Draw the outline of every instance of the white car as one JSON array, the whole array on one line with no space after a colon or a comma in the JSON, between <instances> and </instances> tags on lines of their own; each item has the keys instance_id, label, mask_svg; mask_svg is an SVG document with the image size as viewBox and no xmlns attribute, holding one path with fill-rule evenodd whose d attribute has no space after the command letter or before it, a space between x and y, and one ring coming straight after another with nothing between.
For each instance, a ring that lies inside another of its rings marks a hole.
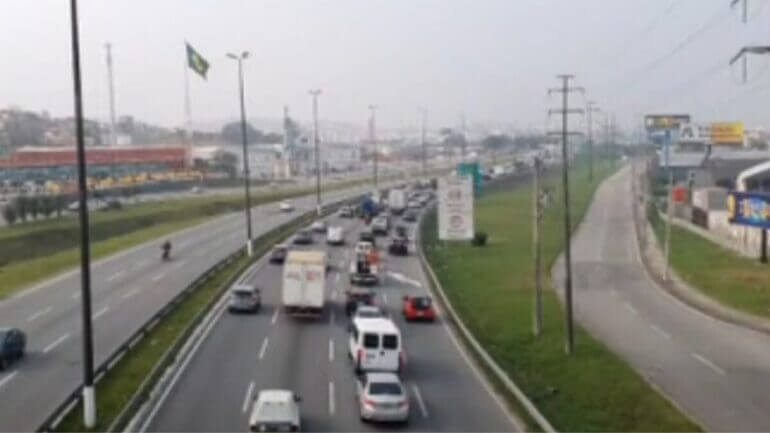
<instances>
[{"instance_id":1,"label":"white car","mask_svg":"<svg viewBox=\"0 0 770 433\"><path fill-rule=\"evenodd\" d=\"M294 206L288 201L282 201L279 207L281 212L291 212L294 210Z\"/></svg>"},{"instance_id":2,"label":"white car","mask_svg":"<svg viewBox=\"0 0 770 433\"><path fill-rule=\"evenodd\" d=\"M310 228L313 231L317 233L323 233L327 231L327 226L325 221L323 220L318 220L313 222Z\"/></svg>"},{"instance_id":3,"label":"white car","mask_svg":"<svg viewBox=\"0 0 770 433\"><path fill-rule=\"evenodd\" d=\"M386 318L387 316L385 312L378 306L374 305L359 305L354 312L352 317L353 319L360 318Z\"/></svg>"},{"instance_id":4,"label":"white car","mask_svg":"<svg viewBox=\"0 0 770 433\"><path fill-rule=\"evenodd\" d=\"M330 226L327 230L327 243L331 245L343 245L345 240L344 237L344 232L342 227L338 226Z\"/></svg>"},{"instance_id":5,"label":"white car","mask_svg":"<svg viewBox=\"0 0 770 433\"><path fill-rule=\"evenodd\" d=\"M300 431L301 426L300 421L300 413L298 404L302 399L292 391L286 390L273 389L271 390L263 390L258 393L256 400L253 405L251 414L249 420L249 431L256 432Z\"/></svg>"},{"instance_id":6,"label":"white car","mask_svg":"<svg viewBox=\"0 0 770 433\"><path fill-rule=\"evenodd\" d=\"M409 403L405 388L396 374L379 372L363 374L357 381L357 393L359 404L361 421L378 421L407 423L409 416Z\"/></svg>"}]
</instances>

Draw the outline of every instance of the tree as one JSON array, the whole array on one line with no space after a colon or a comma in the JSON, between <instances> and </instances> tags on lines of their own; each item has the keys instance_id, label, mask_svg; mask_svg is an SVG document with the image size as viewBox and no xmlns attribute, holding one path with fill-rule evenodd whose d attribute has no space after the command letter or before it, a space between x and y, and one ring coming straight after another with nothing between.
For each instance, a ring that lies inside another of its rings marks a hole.
<instances>
[{"instance_id":1,"label":"tree","mask_svg":"<svg viewBox=\"0 0 770 433\"><path fill-rule=\"evenodd\" d=\"M18 215L18 217L22 222L26 222L29 212L29 205L28 207L29 199L27 196L21 195L14 199L13 205Z\"/></svg>"},{"instance_id":2,"label":"tree","mask_svg":"<svg viewBox=\"0 0 770 433\"><path fill-rule=\"evenodd\" d=\"M67 203L67 201L65 196L61 194L58 195L54 197L54 207L56 214L57 218L60 218L65 207Z\"/></svg>"},{"instance_id":3,"label":"tree","mask_svg":"<svg viewBox=\"0 0 770 433\"><path fill-rule=\"evenodd\" d=\"M234 178L237 170L238 158L233 154L229 152L223 151L217 151L213 158L213 165L215 170L219 170L224 171L229 173L231 178Z\"/></svg>"},{"instance_id":4,"label":"tree","mask_svg":"<svg viewBox=\"0 0 770 433\"><path fill-rule=\"evenodd\" d=\"M32 196L27 198L29 199L28 206L29 212L33 219L37 219L39 213L41 209L41 196Z\"/></svg>"},{"instance_id":5,"label":"tree","mask_svg":"<svg viewBox=\"0 0 770 433\"><path fill-rule=\"evenodd\" d=\"M49 218L55 210L56 203L55 202L54 197L50 196L41 196L40 199L40 211L44 217Z\"/></svg>"},{"instance_id":6,"label":"tree","mask_svg":"<svg viewBox=\"0 0 770 433\"><path fill-rule=\"evenodd\" d=\"M8 225L12 225L16 222L18 215L15 205L10 204L3 206L2 213L4 218Z\"/></svg>"},{"instance_id":7,"label":"tree","mask_svg":"<svg viewBox=\"0 0 770 433\"><path fill-rule=\"evenodd\" d=\"M221 133L222 137L226 142L234 144L242 144L242 139L241 122L230 122L223 127ZM247 122L246 127L247 144L256 143L259 137L261 137L262 133L254 128L251 124Z\"/></svg>"},{"instance_id":8,"label":"tree","mask_svg":"<svg viewBox=\"0 0 770 433\"><path fill-rule=\"evenodd\" d=\"M481 142L481 146L486 149L493 151L498 151L504 148L508 147L513 146L513 140L508 136L504 134L496 134L485 137Z\"/></svg>"}]
</instances>

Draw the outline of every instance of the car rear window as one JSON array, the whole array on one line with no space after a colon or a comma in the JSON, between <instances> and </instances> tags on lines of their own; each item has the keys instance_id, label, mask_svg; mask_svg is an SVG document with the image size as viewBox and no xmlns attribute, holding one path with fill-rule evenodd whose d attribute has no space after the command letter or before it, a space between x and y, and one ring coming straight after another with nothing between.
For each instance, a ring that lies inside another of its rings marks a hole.
<instances>
[{"instance_id":1,"label":"car rear window","mask_svg":"<svg viewBox=\"0 0 770 433\"><path fill-rule=\"evenodd\" d=\"M366 333L363 338L363 346L368 349L377 349L379 346L379 335L376 334Z\"/></svg>"},{"instance_id":2,"label":"car rear window","mask_svg":"<svg viewBox=\"0 0 770 433\"><path fill-rule=\"evenodd\" d=\"M383 336L383 347L386 349L397 349L398 347L398 336L394 334L388 334Z\"/></svg>"},{"instance_id":3,"label":"car rear window","mask_svg":"<svg viewBox=\"0 0 770 433\"><path fill-rule=\"evenodd\" d=\"M369 386L369 395L402 395L403 393L402 387L398 383L388 382L372 382Z\"/></svg>"},{"instance_id":4,"label":"car rear window","mask_svg":"<svg viewBox=\"0 0 770 433\"><path fill-rule=\"evenodd\" d=\"M430 308L431 306L431 300L428 298L415 298L413 302L414 307L419 310L426 310Z\"/></svg>"},{"instance_id":5,"label":"car rear window","mask_svg":"<svg viewBox=\"0 0 770 433\"><path fill-rule=\"evenodd\" d=\"M249 291L245 290L235 290L234 292L233 290L233 295L238 298L248 298L252 297L254 292Z\"/></svg>"}]
</instances>

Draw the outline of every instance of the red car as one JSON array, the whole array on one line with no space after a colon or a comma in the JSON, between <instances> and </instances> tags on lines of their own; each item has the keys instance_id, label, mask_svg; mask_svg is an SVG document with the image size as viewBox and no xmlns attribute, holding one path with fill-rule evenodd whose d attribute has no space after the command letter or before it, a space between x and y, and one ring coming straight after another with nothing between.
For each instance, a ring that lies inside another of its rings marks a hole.
<instances>
[{"instance_id":1,"label":"red car","mask_svg":"<svg viewBox=\"0 0 770 433\"><path fill-rule=\"evenodd\" d=\"M428 321L433 321L436 317L436 313L432 303L432 298L425 296L417 296L411 297L406 295L403 299L403 315L407 321L423 320Z\"/></svg>"}]
</instances>

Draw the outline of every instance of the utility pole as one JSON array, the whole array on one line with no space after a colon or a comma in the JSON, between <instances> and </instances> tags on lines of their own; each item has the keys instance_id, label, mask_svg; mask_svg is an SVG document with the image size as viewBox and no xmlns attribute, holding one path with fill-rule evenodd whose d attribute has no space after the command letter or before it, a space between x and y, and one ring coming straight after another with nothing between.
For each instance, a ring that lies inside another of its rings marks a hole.
<instances>
[{"instance_id":1,"label":"utility pole","mask_svg":"<svg viewBox=\"0 0 770 433\"><path fill-rule=\"evenodd\" d=\"M110 146L117 146L116 122L114 88L113 63L111 49L111 43L105 43L106 55L106 61L108 76L109 107L110 113Z\"/></svg>"},{"instance_id":2,"label":"utility pole","mask_svg":"<svg viewBox=\"0 0 770 433\"><path fill-rule=\"evenodd\" d=\"M462 143L461 151L462 159L464 162L466 155L467 147L466 124L466 118L464 113L462 113L461 116L461 122Z\"/></svg>"},{"instance_id":3,"label":"utility pole","mask_svg":"<svg viewBox=\"0 0 770 433\"><path fill-rule=\"evenodd\" d=\"M320 173L319 137L318 132L318 122L317 101L318 97L321 93L320 89L309 90L309 94L312 95L313 101L313 127L314 131L313 136L315 159L316 180L317 216L321 217L321 196Z\"/></svg>"},{"instance_id":4,"label":"utility pole","mask_svg":"<svg viewBox=\"0 0 770 433\"><path fill-rule=\"evenodd\" d=\"M72 60L75 121L77 149L78 175L78 193L80 229L81 239L80 245L81 259L81 293L83 337L83 387L82 392L83 404L84 426L88 429L92 429L96 423L96 413L93 364L93 341L91 303L90 246L89 227L89 217L87 203L88 193L86 179L86 162L83 120L82 85L81 76L77 0L70 0Z\"/></svg>"},{"instance_id":5,"label":"utility pole","mask_svg":"<svg viewBox=\"0 0 770 433\"><path fill-rule=\"evenodd\" d=\"M566 335L565 350L568 355L574 352L574 333L571 264L571 226L570 215L569 182L568 172L569 168L568 135L582 135L578 133L571 133L568 129L568 120L569 114L584 112L580 109L568 109L569 94L573 92L584 92L583 87L569 87L569 81L575 77L569 74L561 74L556 77L562 81L562 88L549 89L549 94L553 92L562 93L562 108L558 110L549 110L549 114L560 111L562 118L562 129L560 133L562 141L562 175L564 206L565 266L565 287Z\"/></svg>"},{"instance_id":6,"label":"utility pole","mask_svg":"<svg viewBox=\"0 0 770 433\"><path fill-rule=\"evenodd\" d=\"M427 109L423 108L421 110L421 146L422 154L421 158L422 162L422 176L425 177L427 176L427 160L426 137L427 111Z\"/></svg>"},{"instance_id":7,"label":"utility pole","mask_svg":"<svg viewBox=\"0 0 770 433\"><path fill-rule=\"evenodd\" d=\"M731 0L730 7L733 8L738 2L742 2L742 23L746 24L748 20L748 0ZM742 59L742 82L745 84L748 80L747 61L747 57L743 55Z\"/></svg>"},{"instance_id":8,"label":"utility pole","mask_svg":"<svg viewBox=\"0 0 770 433\"><path fill-rule=\"evenodd\" d=\"M378 190L378 151L376 137L376 113L377 105L369 105L368 107L370 111L369 132L370 138L373 148L373 181L375 192L375 194Z\"/></svg>"},{"instance_id":9,"label":"utility pole","mask_svg":"<svg viewBox=\"0 0 770 433\"><path fill-rule=\"evenodd\" d=\"M593 181L593 132L592 113L601 111L595 107L596 103L597 102L591 101L586 102L587 125L588 141L589 173L589 181Z\"/></svg>"},{"instance_id":10,"label":"utility pole","mask_svg":"<svg viewBox=\"0 0 770 433\"><path fill-rule=\"evenodd\" d=\"M241 120L243 164L245 191L245 209L247 232L247 253L250 258L253 254L252 235L251 210L250 193L250 177L248 160L246 120L244 91L243 68L243 60L247 59L249 55L248 51L244 51L239 55L228 53L227 57L237 61L238 66L239 88Z\"/></svg>"},{"instance_id":11,"label":"utility pole","mask_svg":"<svg viewBox=\"0 0 770 433\"><path fill-rule=\"evenodd\" d=\"M541 193L539 183L539 179L541 168L541 163L540 158L535 157L534 161L533 182L533 233L534 273L535 293L533 309L533 332L536 337L540 335L542 331L543 316L542 305L542 287L541 264L541 255L540 232L542 217L541 213L542 207Z\"/></svg>"}]
</instances>

